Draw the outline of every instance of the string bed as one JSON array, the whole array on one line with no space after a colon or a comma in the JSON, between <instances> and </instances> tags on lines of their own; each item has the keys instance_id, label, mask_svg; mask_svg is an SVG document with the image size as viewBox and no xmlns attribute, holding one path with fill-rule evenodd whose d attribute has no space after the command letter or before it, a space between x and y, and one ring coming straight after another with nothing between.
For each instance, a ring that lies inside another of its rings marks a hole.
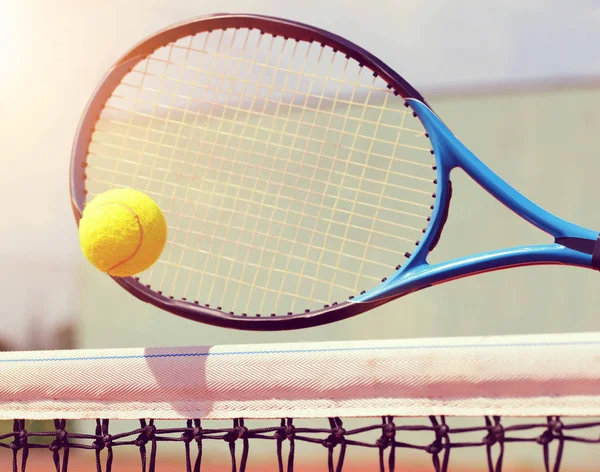
<instances>
[{"instance_id":1,"label":"string bed","mask_svg":"<svg viewBox=\"0 0 600 472\"><path fill-rule=\"evenodd\" d=\"M435 160L422 125L388 87L386 82L353 59L320 44L283 38L249 29L228 29L189 35L158 49L140 61L123 79L106 103L96 123L88 151L85 183L89 198L114 187L132 187L148 193L165 211L169 228L168 245L156 266L139 276L141 282L162 294L239 314L282 314L316 310L347 299L376 286L402 263L403 254L412 252L427 226L435 196Z\"/></svg>"}]
</instances>

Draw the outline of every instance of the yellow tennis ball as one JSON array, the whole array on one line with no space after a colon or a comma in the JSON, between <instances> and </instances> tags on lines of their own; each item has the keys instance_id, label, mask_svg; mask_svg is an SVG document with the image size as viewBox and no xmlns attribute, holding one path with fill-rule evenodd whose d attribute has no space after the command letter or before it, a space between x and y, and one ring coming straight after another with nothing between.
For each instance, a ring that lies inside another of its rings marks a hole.
<instances>
[{"instance_id":1,"label":"yellow tennis ball","mask_svg":"<svg viewBox=\"0 0 600 472\"><path fill-rule=\"evenodd\" d=\"M160 208L150 197L139 191L127 188L110 190L100 194L86 204L79 225L79 238L84 255L98 269L113 276L122 277L131 276L142 272L154 264L161 254L166 243L167 229L165 218Z\"/></svg>"}]
</instances>

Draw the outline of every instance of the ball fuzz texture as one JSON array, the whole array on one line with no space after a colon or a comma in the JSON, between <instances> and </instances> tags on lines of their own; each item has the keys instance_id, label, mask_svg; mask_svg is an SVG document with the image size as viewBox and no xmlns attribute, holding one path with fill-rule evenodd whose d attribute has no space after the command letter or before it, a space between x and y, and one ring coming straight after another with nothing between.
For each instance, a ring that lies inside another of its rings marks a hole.
<instances>
[{"instance_id":1,"label":"ball fuzz texture","mask_svg":"<svg viewBox=\"0 0 600 472\"><path fill-rule=\"evenodd\" d=\"M160 208L150 197L139 191L131 189L112 189L97 196L86 204L79 225L79 238L84 255L98 269L113 276L124 277L135 275L149 268L160 256L166 243L167 227L165 218Z\"/></svg>"}]
</instances>

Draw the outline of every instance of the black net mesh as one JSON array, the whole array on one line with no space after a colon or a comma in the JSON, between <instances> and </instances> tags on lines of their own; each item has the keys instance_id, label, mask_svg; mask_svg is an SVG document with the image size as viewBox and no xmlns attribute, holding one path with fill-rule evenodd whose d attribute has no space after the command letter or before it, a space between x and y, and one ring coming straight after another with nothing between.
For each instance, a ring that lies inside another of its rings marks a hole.
<instances>
[{"instance_id":1,"label":"black net mesh","mask_svg":"<svg viewBox=\"0 0 600 472\"><path fill-rule=\"evenodd\" d=\"M498 416L468 419L469 426L453 426L454 418L432 415L419 424L414 418L395 418L386 416L354 429L345 429L343 420L337 417L319 420L324 427L304 427L301 420L286 418L273 422L272 426L252 428L253 420L218 421L223 427L210 429L199 418L182 421L180 427L161 427L161 421L140 420L138 428L121 432L114 429L120 421L98 420L87 434L68 429L71 423L64 420L54 420L52 429L41 431L28 431L28 422L14 419L11 430L0 436L0 447L9 451L1 457L0 470L30 471L32 452L40 450L45 451L39 470L55 470L59 472L74 470L72 456L81 450L78 470L115 472L123 449L136 450L136 467L125 469L151 472L164 469L157 465L157 453L166 442L177 443L181 460L177 470L195 472L217 470L206 460L207 452L217 448L217 442L225 443L226 448L220 447L228 463L227 470L235 472L266 469L252 468L253 452L257 443L268 443L268 450L273 457L271 470L288 471L322 470L334 472L362 470L396 471L413 470L405 455L410 449L427 458L428 468L419 470L445 471L457 469L452 460L459 449L479 449L481 461L474 470L506 471L506 461L516 443L526 443L538 465L536 469L509 469L557 471L563 470L565 453L576 443L588 445L582 451L586 468L576 470L596 470L600 449L600 422L587 418L565 418L550 416L533 420L511 418L510 423ZM322 447L321 464L308 470L299 465L304 453L302 447L309 442ZM365 453L358 469L349 460L349 450L361 448Z\"/></svg>"}]
</instances>

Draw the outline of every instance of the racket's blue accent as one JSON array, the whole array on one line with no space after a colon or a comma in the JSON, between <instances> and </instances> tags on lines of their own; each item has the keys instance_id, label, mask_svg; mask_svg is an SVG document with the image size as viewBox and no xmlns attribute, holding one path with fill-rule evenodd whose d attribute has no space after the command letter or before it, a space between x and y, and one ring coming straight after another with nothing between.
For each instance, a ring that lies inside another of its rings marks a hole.
<instances>
[{"instance_id":1,"label":"racket's blue accent","mask_svg":"<svg viewBox=\"0 0 600 472\"><path fill-rule=\"evenodd\" d=\"M448 203L449 180L451 170L458 167L462 169L485 190L522 218L555 238L578 238L596 241L598 233L562 219L548 212L528 199L508 184L490 169L459 141L456 137L427 105L415 99L407 99L408 103L423 124L430 138L436 156L438 187L432 221L419 245L406 264L387 280L375 288L353 299L352 302L367 302L402 296L433 285L469 275L518 266L545 264L563 264L591 268L592 255L571 249L556 243L508 248L473 255L431 265L426 260L433 239L443 223L441 215Z\"/></svg>"},{"instance_id":2,"label":"racket's blue accent","mask_svg":"<svg viewBox=\"0 0 600 472\"><path fill-rule=\"evenodd\" d=\"M543 264L564 264L590 268L592 256L587 254L570 249L555 243L556 244L517 247L482 253L452 260L432 265L426 263L406 265L386 281L374 289L352 300L354 302L366 302L378 299L393 298L404 295L441 283L467 276L489 271L520 266Z\"/></svg>"},{"instance_id":3,"label":"racket's blue accent","mask_svg":"<svg viewBox=\"0 0 600 472\"><path fill-rule=\"evenodd\" d=\"M436 153L438 165L442 164L443 172L448 172L455 167L460 167L472 178L487 191L517 214L542 230L556 238L563 237L572 237L595 240L598 233L566 221L548 212L528 199L503 180L490 169L459 141L431 109L421 102L413 99L408 99L408 101L428 132ZM447 178L441 181L442 186L446 184Z\"/></svg>"}]
</instances>

